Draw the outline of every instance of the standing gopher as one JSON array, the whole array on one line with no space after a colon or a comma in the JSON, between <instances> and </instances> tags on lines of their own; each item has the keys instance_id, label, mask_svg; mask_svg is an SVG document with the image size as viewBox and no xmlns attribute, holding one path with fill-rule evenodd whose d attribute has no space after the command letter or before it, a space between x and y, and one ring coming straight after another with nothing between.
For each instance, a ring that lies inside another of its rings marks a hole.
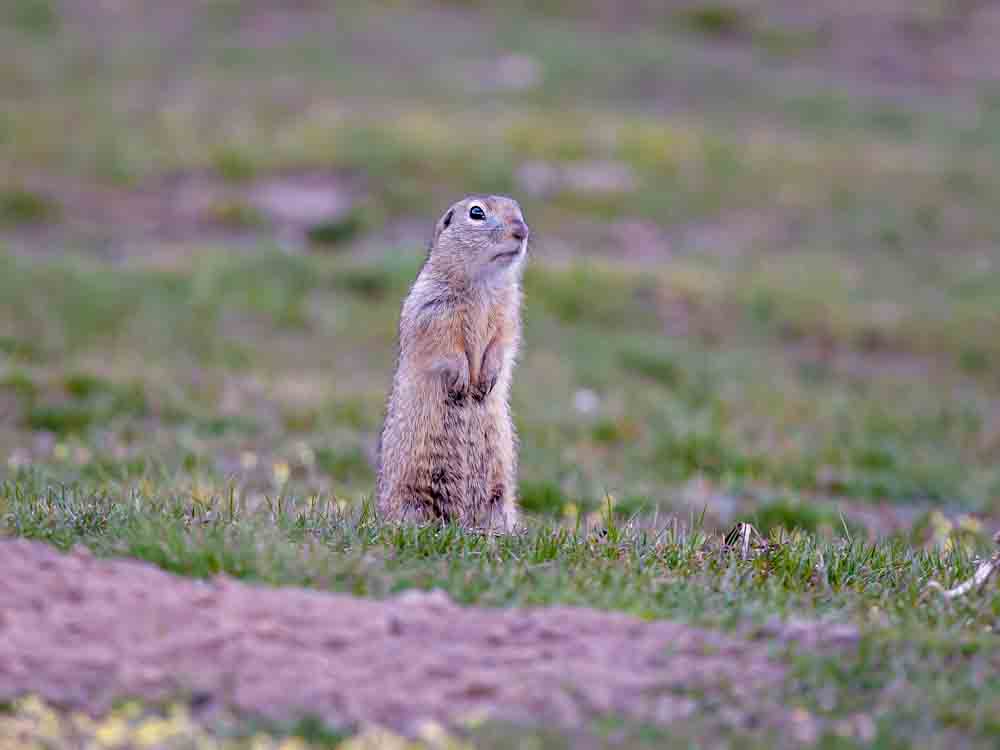
<instances>
[{"instance_id":1,"label":"standing gopher","mask_svg":"<svg viewBox=\"0 0 1000 750\"><path fill-rule=\"evenodd\" d=\"M520 339L520 279L529 231L516 200L499 196L469 196L450 207L436 225L426 260L402 308L399 330L399 357L380 437L376 497L378 510L384 519L409 521L444 520L479 528L512 529L516 521L517 441L508 404L512 371Z\"/></svg>"}]
</instances>

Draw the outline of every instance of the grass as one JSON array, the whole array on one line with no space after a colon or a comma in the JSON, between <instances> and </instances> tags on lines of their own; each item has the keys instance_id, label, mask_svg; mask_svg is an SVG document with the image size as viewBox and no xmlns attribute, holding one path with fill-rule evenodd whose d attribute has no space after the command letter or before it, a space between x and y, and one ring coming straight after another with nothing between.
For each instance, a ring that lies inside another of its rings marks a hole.
<instances>
[{"instance_id":1,"label":"grass","mask_svg":"<svg viewBox=\"0 0 1000 750\"><path fill-rule=\"evenodd\" d=\"M128 4L90 24L64 2L13 0L0 13L0 100L0 159L10 171L0 191L0 532L144 559L182 575L215 575L384 597L407 588L442 588L462 603L495 606L577 604L753 634L774 619L804 618L859 627L859 648L831 655L815 648L780 655L792 670L783 700L823 719L817 747L986 747L997 730L996 588L952 602L920 595L929 579L952 584L970 575L1000 517L1000 315L999 96L990 81L956 83L949 95L912 80L876 96L837 64L817 76L839 36L794 24L765 2L750 13L724 3L626 4L610 23L595 3L340 3L336 18L311 2L264 23L255 3L185 4L161 16L156 3ZM519 495L531 528L523 536L492 541L450 528L387 530L362 513L372 491L374 446L394 360L398 307L420 265L427 231L443 206L472 190L511 193L521 201L535 238L525 281L525 344L512 389L521 447ZM290 246L280 220L244 198L211 200L196 218L169 214L181 201L170 185L201 174L235 194L297 170L328 175L325 186L358 198L341 219L306 228ZM698 723L671 725L671 733L596 716L585 742L623 746L700 746ZM482 747L573 746L585 740L537 728L487 725L475 735ZM768 555L746 562L721 547L720 535L739 519L782 541ZM541 172L630 175L632 183L610 191L573 183L538 188L526 175ZM536 74L512 83L503 72L518 55ZM749 731L717 740L731 746L770 746Z\"/></svg>"},{"instance_id":2,"label":"grass","mask_svg":"<svg viewBox=\"0 0 1000 750\"><path fill-rule=\"evenodd\" d=\"M600 538L578 525L536 524L523 535L492 540L451 527L395 528L380 526L365 508L344 509L330 498L278 495L261 501L224 487L201 497L144 493L140 488L119 496L94 485L52 486L38 476L23 475L0 486L0 512L7 534L44 540L63 548L82 543L100 555L128 555L182 575L208 577L222 573L271 585L298 585L379 598L410 588L442 589L460 603L493 606L579 605L626 612L644 618L669 618L733 630L750 637L778 618L859 625L861 641L857 651L835 657L793 649L784 656L792 667L787 700L833 720L866 712L878 733L893 731L898 741L913 741L958 724L969 737L988 737L996 728L995 652L986 634L1000 613L1000 599L995 590L953 602L923 594L929 579L951 584L973 573L972 549L958 535L952 545L918 550L901 538L871 543L842 534L825 542L808 533L774 532L775 547L757 559L745 560L695 525L664 521L661 526L622 522L607 514L597 521ZM947 690L938 675L946 668L950 678Z\"/></svg>"},{"instance_id":3,"label":"grass","mask_svg":"<svg viewBox=\"0 0 1000 750\"><path fill-rule=\"evenodd\" d=\"M778 543L772 553L747 562L723 548L720 538L699 528L697 518L681 524L665 518L658 523L626 521L598 512L590 522L532 523L529 532L510 538L491 539L450 527L385 527L376 522L366 504L347 508L330 497L278 494L259 497L222 484L194 495L147 494L139 487L122 496L103 491L99 483L53 484L29 472L3 484L0 496L6 533L32 539L42 539L64 549L82 543L100 555L125 555L144 559L181 576L208 577L221 573L274 585L310 586L382 598L407 588L441 588L462 603L494 606L576 604L627 612L643 618L667 617L723 627L742 627L794 612L845 621L863 618L876 605L892 627L922 631L990 626L1000 604L995 596L953 604L921 598L926 582L932 578L948 585L972 575L972 551L986 552L988 545L955 531L952 544L918 551L896 538L872 543L849 536L843 529L826 540L809 533L788 534L799 520L774 506L769 510ZM587 525L602 531L603 536L588 534ZM373 564L358 565L367 556Z\"/></svg>"},{"instance_id":4,"label":"grass","mask_svg":"<svg viewBox=\"0 0 1000 750\"><path fill-rule=\"evenodd\" d=\"M990 514L999 479L989 453L991 423L980 416L990 397L991 366L968 375L957 352L941 373L930 371L913 380L882 372L877 365L844 377L835 357L803 364L782 350L789 333L775 320L785 303L757 293L743 310L737 307L714 341L695 345L658 335L659 320L673 308L676 285L686 283L684 267L656 274L622 271L591 263L562 267L538 263L526 277L528 354L515 385L515 407L524 444L523 474L529 482L557 483L568 500L589 506L609 491L622 495L647 495L650 481L671 488L702 475L744 495L757 486L903 503L933 501ZM362 479L360 447L374 436L391 367L399 302L420 261L416 255L388 254L373 263L337 256L295 257L263 252L239 261L207 253L183 269L110 268L84 259L43 263L7 258L3 307L13 329L32 332L30 349L10 339L11 370L2 387L18 401L21 428L92 439L96 429L127 430L148 417L165 426L164 435L176 441L186 421L223 436L259 426L288 446L295 437L325 451L324 434L341 424L347 441L320 463L321 472ZM250 397L254 386L233 378L249 368L265 378L256 408L220 415L211 411L224 388L236 404ZM979 376L983 384L942 403L932 396L938 385ZM201 385L186 387L177 366L196 367ZM312 352L288 362L283 352L307 342ZM40 289L58 289L54 305L37 306ZM595 403L584 412L576 404L582 391ZM530 383L546 383L556 396L542 396ZM656 506L675 507L669 493L653 499ZM309 381L300 399L294 394L294 380ZM138 455L149 456L141 438L131 446ZM837 309L853 312L853 302L836 300ZM799 278L793 277L779 288L796 291ZM710 293L720 301L731 293L722 289ZM607 336L627 324L630 334Z\"/></svg>"},{"instance_id":5,"label":"grass","mask_svg":"<svg viewBox=\"0 0 1000 750\"><path fill-rule=\"evenodd\" d=\"M310 241L317 244L330 246L343 244L357 238L364 233L366 226L372 220L363 209L355 209L342 218L323 222L311 228L307 234Z\"/></svg>"},{"instance_id":6,"label":"grass","mask_svg":"<svg viewBox=\"0 0 1000 750\"><path fill-rule=\"evenodd\" d=\"M338 746L346 735L333 731L315 719L307 719L288 725L256 720L248 721L228 716L216 718L208 728L193 717L190 708L182 703L154 705L125 700L119 701L115 707L96 718L80 712L69 712L34 696L25 696L0 710L0 738L11 746L23 747L46 746L74 746L87 743L99 746L130 744L148 746L185 747L196 743L200 747L239 750L258 748L269 750L290 750L294 748L329 748Z\"/></svg>"}]
</instances>

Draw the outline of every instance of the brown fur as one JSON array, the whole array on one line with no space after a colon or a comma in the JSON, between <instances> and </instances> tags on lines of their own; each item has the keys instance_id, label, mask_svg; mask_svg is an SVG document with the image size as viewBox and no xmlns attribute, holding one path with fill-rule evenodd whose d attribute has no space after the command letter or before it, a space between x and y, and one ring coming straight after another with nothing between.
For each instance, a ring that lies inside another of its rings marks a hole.
<instances>
[{"instance_id":1,"label":"brown fur","mask_svg":"<svg viewBox=\"0 0 1000 750\"><path fill-rule=\"evenodd\" d=\"M404 303L399 326L399 357L379 444L379 464L376 494L378 511L387 520L421 521L441 520L476 527L512 529L516 521L517 440L508 406L511 378L520 338L520 277L526 250L528 231L517 203L508 197L472 195L453 205L437 223L428 257ZM481 207L487 220L475 221L469 215L473 205ZM496 257L508 252L517 254L510 257Z\"/></svg>"}]
</instances>

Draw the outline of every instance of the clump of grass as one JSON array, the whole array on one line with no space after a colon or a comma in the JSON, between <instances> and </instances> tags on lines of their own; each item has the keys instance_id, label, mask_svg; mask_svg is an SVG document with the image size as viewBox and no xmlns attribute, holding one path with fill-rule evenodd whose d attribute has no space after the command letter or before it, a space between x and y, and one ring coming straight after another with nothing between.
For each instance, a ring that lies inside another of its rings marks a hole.
<instances>
[{"instance_id":1,"label":"clump of grass","mask_svg":"<svg viewBox=\"0 0 1000 750\"><path fill-rule=\"evenodd\" d=\"M124 187L134 184L142 172L145 154L139 153L136 143L128 139L128 133L121 133L112 117L105 116L107 121L102 122L96 138L92 156L94 174L101 180L109 184Z\"/></svg>"},{"instance_id":2,"label":"clump of grass","mask_svg":"<svg viewBox=\"0 0 1000 750\"><path fill-rule=\"evenodd\" d=\"M372 221L371 212L361 207L355 207L343 216L318 223L308 229L307 236L310 242L322 246L333 246L340 245L355 239L365 231L369 229Z\"/></svg>"},{"instance_id":3,"label":"clump of grass","mask_svg":"<svg viewBox=\"0 0 1000 750\"><path fill-rule=\"evenodd\" d=\"M882 105L865 114L865 124L874 131L905 138L912 137L915 127L915 118L912 112L888 105Z\"/></svg>"},{"instance_id":4,"label":"clump of grass","mask_svg":"<svg viewBox=\"0 0 1000 750\"><path fill-rule=\"evenodd\" d=\"M855 523L848 524L843 517L830 506L817 502L795 502L784 498L761 504L750 517L750 522L765 536L776 530L803 530L811 534L827 535L845 532L863 534L864 530Z\"/></svg>"},{"instance_id":5,"label":"clump of grass","mask_svg":"<svg viewBox=\"0 0 1000 750\"><path fill-rule=\"evenodd\" d=\"M358 122L341 127L337 132L337 149L340 165L353 168L364 168L367 173L379 177L391 176L398 177L417 173L423 169L429 169L434 173L440 173L455 157L455 153L448 153L448 141L451 126L443 120L431 115L415 114L406 122L398 121L387 123ZM458 138L452 143L461 143L462 139Z\"/></svg>"},{"instance_id":6,"label":"clump of grass","mask_svg":"<svg viewBox=\"0 0 1000 750\"><path fill-rule=\"evenodd\" d=\"M283 426L289 433L306 433L315 430L320 422L320 415L318 410L308 407L296 407L283 410L282 415Z\"/></svg>"},{"instance_id":7,"label":"clump of grass","mask_svg":"<svg viewBox=\"0 0 1000 750\"><path fill-rule=\"evenodd\" d=\"M364 172L369 178L378 207L388 215L436 213L450 199L474 186L477 192L509 193L514 186L513 171L516 161L505 144L497 139L491 148L484 151L481 139L468 139L467 125L460 119L442 116L440 112L410 110L396 118L372 120L361 118L342 123L335 129L331 148L337 166Z\"/></svg>"},{"instance_id":8,"label":"clump of grass","mask_svg":"<svg viewBox=\"0 0 1000 750\"><path fill-rule=\"evenodd\" d=\"M334 271L331 280L333 286L374 301L395 297L402 297L417 275L420 262L419 258L410 254L387 254L375 262L363 264L354 263L341 266Z\"/></svg>"},{"instance_id":9,"label":"clump of grass","mask_svg":"<svg viewBox=\"0 0 1000 750\"><path fill-rule=\"evenodd\" d=\"M113 394L115 389L111 383L104 378L94 375L80 372L67 375L63 382L63 387L70 396L77 399L86 399L103 394Z\"/></svg>"},{"instance_id":10,"label":"clump of grass","mask_svg":"<svg viewBox=\"0 0 1000 750\"><path fill-rule=\"evenodd\" d=\"M267 224L267 218L261 211L254 206L239 200L215 202L207 208L207 218L211 221L233 229L253 229L262 227Z\"/></svg>"},{"instance_id":11,"label":"clump of grass","mask_svg":"<svg viewBox=\"0 0 1000 750\"><path fill-rule=\"evenodd\" d=\"M32 402L38 393L39 387L33 378L26 372L18 370L6 372L0 379L0 388L12 392L21 399L27 402Z\"/></svg>"},{"instance_id":12,"label":"clump of grass","mask_svg":"<svg viewBox=\"0 0 1000 750\"><path fill-rule=\"evenodd\" d=\"M829 42L829 34L823 29L791 29L770 25L756 24L752 31L753 43L771 55L785 57L800 55L823 46Z\"/></svg>"},{"instance_id":13,"label":"clump of grass","mask_svg":"<svg viewBox=\"0 0 1000 750\"><path fill-rule=\"evenodd\" d=\"M654 324L653 312L643 302L644 296L648 296L649 282L639 276L581 263L567 269L556 269L539 266L530 266L525 276L526 294L562 323L611 327L627 324L635 331Z\"/></svg>"},{"instance_id":14,"label":"clump of grass","mask_svg":"<svg viewBox=\"0 0 1000 750\"><path fill-rule=\"evenodd\" d=\"M315 270L306 259L275 252L254 256L239 263L225 257L213 257L198 265L191 281L191 291L199 301L219 307L233 307L261 315L282 327L304 327L307 316L305 305L309 292L318 284Z\"/></svg>"},{"instance_id":15,"label":"clump of grass","mask_svg":"<svg viewBox=\"0 0 1000 750\"><path fill-rule=\"evenodd\" d=\"M634 336L618 351L618 361L622 369L629 373L635 374L667 388L688 407L697 409L708 406L714 406L715 394L718 388L716 375L703 357L694 357L689 353L667 348L657 336Z\"/></svg>"},{"instance_id":16,"label":"clump of grass","mask_svg":"<svg viewBox=\"0 0 1000 750\"><path fill-rule=\"evenodd\" d=\"M671 176L676 175L684 165L699 161L704 151L704 144L708 135L703 128L684 122L667 122L633 118L623 124L617 135L617 155L638 171L658 173Z\"/></svg>"},{"instance_id":17,"label":"clump of grass","mask_svg":"<svg viewBox=\"0 0 1000 750\"><path fill-rule=\"evenodd\" d=\"M58 204L52 199L39 193L23 189L7 189L0 192L0 226L13 226L48 223L56 220L60 213Z\"/></svg>"},{"instance_id":18,"label":"clump of grass","mask_svg":"<svg viewBox=\"0 0 1000 750\"><path fill-rule=\"evenodd\" d=\"M253 180L257 174L257 167L253 159L243 150L230 147L219 150L212 159L213 169L226 181L232 183L244 183Z\"/></svg>"},{"instance_id":19,"label":"clump of grass","mask_svg":"<svg viewBox=\"0 0 1000 750\"><path fill-rule=\"evenodd\" d=\"M3 14L15 28L22 32L36 36L50 36L59 30L60 24L59 12L55 0L9 0Z\"/></svg>"},{"instance_id":20,"label":"clump of grass","mask_svg":"<svg viewBox=\"0 0 1000 750\"><path fill-rule=\"evenodd\" d=\"M569 501L558 484L553 481L526 481L521 483L519 490L519 503L521 508L530 513L553 516L558 516L562 514L564 507Z\"/></svg>"},{"instance_id":21,"label":"clump of grass","mask_svg":"<svg viewBox=\"0 0 1000 750\"><path fill-rule=\"evenodd\" d=\"M209 331L212 324L211 310L191 304L190 288L185 281L169 274L124 272L110 273L96 264L71 261L57 263L36 263L0 254L0 313L32 337L41 352L80 350L121 337L125 338L129 329L140 330L143 342L156 342L161 350L168 349L170 341L181 334ZM44 309L39 308L36 299L47 299Z\"/></svg>"},{"instance_id":22,"label":"clump of grass","mask_svg":"<svg viewBox=\"0 0 1000 750\"><path fill-rule=\"evenodd\" d=\"M354 444L345 446L322 447L315 450L316 463L318 467L336 481L342 483L355 483L361 481L369 481L373 476L372 468L361 446Z\"/></svg>"},{"instance_id":23,"label":"clump of grass","mask_svg":"<svg viewBox=\"0 0 1000 750\"><path fill-rule=\"evenodd\" d=\"M336 398L324 406L323 410L335 425L362 431L370 431L378 427L381 420L382 402L382 393L375 398L350 397L346 396Z\"/></svg>"},{"instance_id":24,"label":"clump of grass","mask_svg":"<svg viewBox=\"0 0 1000 750\"><path fill-rule=\"evenodd\" d=\"M246 435L252 435L259 431L260 427L255 417L244 415L201 415L193 419L189 416L183 417L175 417L175 421L192 422L199 433L210 437L217 437L231 433L238 433Z\"/></svg>"},{"instance_id":25,"label":"clump of grass","mask_svg":"<svg viewBox=\"0 0 1000 750\"><path fill-rule=\"evenodd\" d=\"M14 360L30 362L39 359L40 355L38 348L34 343L24 340L22 337L0 336L0 353Z\"/></svg>"},{"instance_id":26,"label":"clump of grass","mask_svg":"<svg viewBox=\"0 0 1000 750\"><path fill-rule=\"evenodd\" d=\"M677 17L682 24L695 31L709 37L729 37L747 33L751 27L749 19L744 11L732 5L714 4L708 3L687 8L678 12Z\"/></svg>"},{"instance_id":27,"label":"clump of grass","mask_svg":"<svg viewBox=\"0 0 1000 750\"><path fill-rule=\"evenodd\" d=\"M125 483L155 476L155 466L153 462L141 456L123 460L117 460L108 456L98 456L83 465L80 472L81 479L97 483L111 484L113 486L120 486Z\"/></svg>"},{"instance_id":28,"label":"clump of grass","mask_svg":"<svg viewBox=\"0 0 1000 750\"><path fill-rule=\"evenodd\" d=\"M638 436L640 431L637 423L633 419L623 417L617 419L603 418L596 421L591 429L592 438L597 442L615 445L621 445L634 442Z\"/></svg>"},{"instance_id":29,"label":"clump of grass","mask_svg":"<svg viewBox=\"0 0 1000 750\"><path fill-rule=\"evenodd\" d=\"M626 192L594 192L586 193L576 191L572 185L567 185L567 189L562 191L552 198L552 205L569 213L608 221L612 221L621 216L631 204L634 193Z\"/></svg>"},{"instance_id":30,"label":"clump of grass","mask_svg":"<svg viewBox=\"0 0 1000 750\"><path fill-rule=\"evenodd\" d=\"M962 350L959 356L959 365L962 370L971 374L979 374L987 372L992 369L992 365L990 355L977 348L971 347Z\"/></svg>"},{"instance_id":31,"label":"clump of grass","mask_svg":"<svg viewBox=\"0 0 1000 750\"><path fill-rule=\"evenodd\" d=\"M76 373L67 377L63 384L64 397L56 400L41 400L34 397L25 417L26 426L34 430L44 430L62 436L82 433L95 424L107 424L116 417L128 417L135 418L145 416L149 410L144 388L140 383L125 385L114 384L104 378L84 373Z\"/></svg>"},{"instance_id":32,"label":"clump of grass","mask_svg":"<svg viewBox=\"0 0 1000 750\"><path fill-rule=\"evenodd\" d=\"M581 124L581 119L577 117L554 118L549 116L536 118L520 118L509 125L504 134L504 141L510 152L523 160L570 161L582 159L595 152L593 140Z\"/></svg>"},{"instance_id":33,"label":"clump of grass","mask_svg":"<svg viewBox=\"0 0 1000 750\"><path fill-rule=\"evenodd\" d=\"M88 405L76 403L44 404L33 407L25 418L25 424L29 429L50 432L60 435L77 434L82 433L99 420L99 415L93 408Z\"/></svg>"},{"instance_id":34,"label":"clump of grass","mask_svg":"<svg viewBox=\"0 0 1000 750\"><path fill-rule=\"evenodd\" d=\"M718 426L704 427L693 425L689 428L666 431L658 438L653 458L656 467L665 478L679 480L700 474L719 479L752 479L763 474L765 465L763 460L755 456L745 454L732 445L723 436Z\"/></svg>"},{"instance_id":35,"label":"clump of grass","mask_svg":"<svg viewBox=\"0 0 1000 750\"><path fill-rule=\"evenodd\" d=\"M619 520L628 520L643 515L648 515L656 510L656 504L648 498L640 495L628 495L621 498L617 498L611 507L612 514Z\"/></svg>"},{"instance_id":36,"label":"clump of grass","mask_svg":"<svg viewBox=\"0 0 1000 750\"><path fill-rule=\"evenodd\" d=\"M669 387L676 387L683 381L684 375L674 359L666 353L645 348L631 347L621 352L620 359L622 366L626 369L637 373Z\"/></svg>"},{"instance_id":37,"label":"clump of grass","mask_svg":"<svg viewBox=\"0 0 1000 750\"><path fill-rule=\"evenodd\" d=\"M42 430L60 435L66 435L83 432L96 421L97 415L88 407L81 404L43 404L32 408L25 420L25 425L32 430Z\"/></svg>"}]
</instances>

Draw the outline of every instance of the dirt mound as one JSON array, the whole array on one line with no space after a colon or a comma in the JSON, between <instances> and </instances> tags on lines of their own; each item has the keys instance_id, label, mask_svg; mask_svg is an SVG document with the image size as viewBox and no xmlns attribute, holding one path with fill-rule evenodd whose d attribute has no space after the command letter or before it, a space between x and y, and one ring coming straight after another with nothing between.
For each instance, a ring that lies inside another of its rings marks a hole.
<instances>
[{"instance_id":1,"label":"dirt mound","mask_svg":"<svg viewBox=\"0 0 1000 750\"><path fill-rule=\"evenodd\" d=\"M181 579L136 561L94 559L86 552L63 554L39 542L3 541L0 552L0 700L32 692L60 706L100 712L122 696L152 699L184 698L201 707L216 705L272 719L291 719L308 714L348 727L372 721L408 732L423 718L451 724L472 715L573 727L598 714L607 713L660 723L710 713L712 722L770 727L788 726L788 714L775 703L784 674L780 665L767 657L766 647L672 622L646 622L626 616L566 607L526 610L457 607L442 593L410 592L384 602L313 591L257 587L222 578L207 582Z\"/></svg>"}]
</instances>

